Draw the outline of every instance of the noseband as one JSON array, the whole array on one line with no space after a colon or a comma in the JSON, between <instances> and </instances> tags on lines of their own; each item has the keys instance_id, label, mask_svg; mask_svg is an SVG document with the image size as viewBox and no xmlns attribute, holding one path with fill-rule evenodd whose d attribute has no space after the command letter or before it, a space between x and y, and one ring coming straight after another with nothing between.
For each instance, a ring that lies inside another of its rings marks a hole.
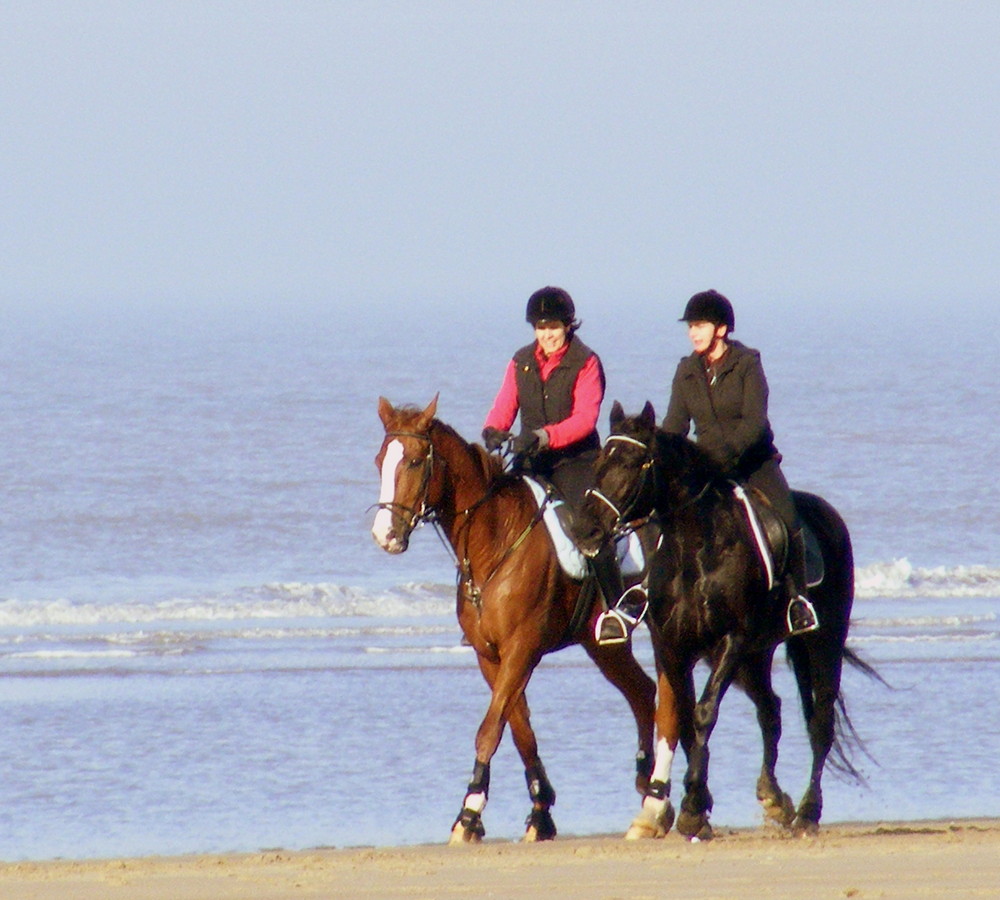
<instances>
[{"instance_id":1,"label":"noseband","mask_svg":"<svg viewBox=\"0 0 1000 900\"><path fill-rule=\"evenodd\" d=\"M585 497L592 496L609 508L615 516L615 522L612 529L612 536L617 537L634 530L641 522L642 516L627 522L626 519L643 495L648 477L653 469L654 460L649 445L639 440L626 435L612 434L607 439L606 444L616 441L633 445L642 448L646 455L633 489L626 500L620 507L598 488L592 487L585 492Z\"/></svg>"}]
</instances>

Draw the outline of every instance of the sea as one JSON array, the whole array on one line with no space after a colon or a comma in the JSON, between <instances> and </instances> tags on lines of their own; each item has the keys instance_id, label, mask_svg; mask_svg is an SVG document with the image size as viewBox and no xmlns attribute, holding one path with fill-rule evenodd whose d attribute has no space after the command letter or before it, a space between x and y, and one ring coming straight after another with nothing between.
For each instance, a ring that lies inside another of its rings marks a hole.
<instances>
[{"instance_id":1,"label":"sea","mask_svg":"<svg viewBox=\"0 0 1000 900\"><path fill-rule=\"evenodd\" d=\"M346 301L309 307L48 312L22 309L6 318L0 348L0 861L442 843L460 807L474 761L473 740L490 696L454 616L455 568L432 526L417 531L406 554L389 557L370 538L379 481L373 461L382 439L377 398L423 407L438 395L438 417L475 441L512 351L532 338L517 298L507 305L408 301L379 307ZM852 758L863 782L826 775L824 819L833 822L1000 816L1000 468L998 312L956 322L946 311L915 313L902 301L892 305L759 304L740 315L736 337L761 350L771 389L771 417L790 483L832 501L846 520L854 542L857 587L849 645L880 672L884 685L848 669L843 684L848 713L863 743ZM623 834L640 803L632 785L636 739L626 704L577 647L545 657L527 689L541 754L558 797L553 813L562 835ZM662 417L674 367L688 347L673 304L607 298L583 311L580 337L602 354L609 382L600 432L614 398L634 412L649 398ZM761 824L754 788L762 753L752 705L735 689L727 695L711 745L715 829ZM485 821L488 839L518 840L529 808L522 769L508 734L496 755ZM791 675L779 650L774 671L785 714L778 778L796 800L807 786L809 751ZM636 656L652 672L648 633L638 630ZM675 803L682 776L679 759L673 770Z\"/></svg>"}]
</instances>

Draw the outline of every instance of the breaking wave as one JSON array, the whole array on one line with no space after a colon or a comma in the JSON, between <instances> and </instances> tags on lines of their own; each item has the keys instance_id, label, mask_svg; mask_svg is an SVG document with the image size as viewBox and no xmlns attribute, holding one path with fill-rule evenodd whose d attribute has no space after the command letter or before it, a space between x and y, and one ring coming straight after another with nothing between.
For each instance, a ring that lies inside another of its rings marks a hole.
<instances>
[{"instance_id":1,"label":"breaking wave","mask_svg":"<svg viewBox=\"0 0 1000 900\"><path fill-rule=\"evenodd\" d=\"M877 563L856 569L856 596L866 598L901 598L1000 597L1000 568L981 565L923 568L914 566L904 558L885 563Z\"/></svg>"}]
</instances>

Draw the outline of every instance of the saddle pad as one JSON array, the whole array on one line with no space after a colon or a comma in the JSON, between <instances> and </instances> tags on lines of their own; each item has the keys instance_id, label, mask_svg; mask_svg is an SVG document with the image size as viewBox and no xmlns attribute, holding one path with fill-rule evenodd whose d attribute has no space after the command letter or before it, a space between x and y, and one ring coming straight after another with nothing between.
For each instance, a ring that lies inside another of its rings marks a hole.
<instances>
[{"instance_id":1,"label":"saddle pad","mask_svg":"<svg viewBox=\"0 0 1000 900\"><path fill-rule=\"evenodd\" d=\"M564 502L557 499L550 499L546 503L546 493L544 488L532 478L524 477L524 481L528 484L539 507L543 509L543 520L548 530L556 550L557 557L564 572L571 578L580 580L588 574L586 559L566 533L557 515L557 508Z\"/></svg>"}]
</instances>

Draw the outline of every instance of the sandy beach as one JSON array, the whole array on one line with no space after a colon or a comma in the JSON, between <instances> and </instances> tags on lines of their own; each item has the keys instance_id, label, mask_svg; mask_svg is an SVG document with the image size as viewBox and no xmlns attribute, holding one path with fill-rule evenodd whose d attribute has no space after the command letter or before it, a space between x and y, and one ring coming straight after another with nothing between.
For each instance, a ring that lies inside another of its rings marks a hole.
<instances>
[{"instance_id":1,"label":"sandy beach","mask_svg":"<svg viewBox=\"0 0 1000 900\"><path fill-rule=\"evenodd\" d=\"M304 852L270 851L254 854L8 863L0 864L0 895L6 900L267 900L290 900L303 897L348 898L534 898L546 896L584 900L663 897L714 900L736 898L1000 898L1000 819L828 825L813 838L791 838L771 829L718 829L715 841L691 845L674 832L662 841L629 843L615 836L569 837L537 846L488 841L478 846L453 848L435 845L389 848L318 849Z\"/></svg>"}]
</instances>

